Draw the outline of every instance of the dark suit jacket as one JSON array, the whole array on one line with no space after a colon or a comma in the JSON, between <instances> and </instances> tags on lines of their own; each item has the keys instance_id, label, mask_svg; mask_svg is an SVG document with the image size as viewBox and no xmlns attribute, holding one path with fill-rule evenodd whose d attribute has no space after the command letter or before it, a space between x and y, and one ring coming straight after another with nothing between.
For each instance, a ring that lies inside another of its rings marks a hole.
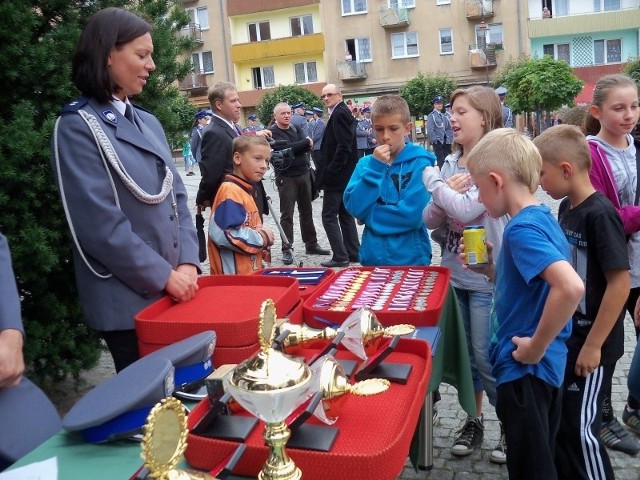
<instances>
[{"instance_id":1,"label":"dark suit jacket","mask_svg":"<svg viewBox=\"0 0 640 480\"><path fill-rule=\"evenodd\" d=\"M345 103L341 101L333 110L327 123L322 140L321 151L321 161L318 170L317 180L320 188L326 190L344 190L346 187L358 161L356 133L357 123Z\"/></svg>"},{"instance_id":2,"label":"dark suit jacket","mask_svg":"<svg viewBox=\"0 0 640 480\"><path fill-rule=\"evenodd\" d=\"M232 145L233 139L239 134L222 119L214 115L211 119L210 123L202 130L201 157L199 164L202 177L196 199L196 204L201 205L208 205L212 204L218 189L223 180L225 175L233 171L232 150Z\"/></svg>"}]
</instances>

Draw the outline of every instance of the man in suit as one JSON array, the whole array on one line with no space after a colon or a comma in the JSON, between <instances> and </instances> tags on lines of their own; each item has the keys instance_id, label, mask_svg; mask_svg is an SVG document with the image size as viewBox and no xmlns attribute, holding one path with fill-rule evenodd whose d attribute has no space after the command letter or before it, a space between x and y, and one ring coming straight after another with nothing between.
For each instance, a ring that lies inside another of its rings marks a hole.
<instances>
[{"instance_id":1,"label":"man in suit","mask_svg":"<svg viewBox=\"0 0 640 480\"><path fill-rule=\"evenodd\" d=\"M323 226L326 232L333 254L333 259L320 264L326 267L346 267L350 262L358 262L360 244L354 217L346 210L343 200L343 194L358 161L356 134L357 123L346 104L342 101L342 95L336 84L327 84L322 90L321 99L330 112L330 116L322 139L321 152L321 160L317 166L318 170L317 176L319 188L324 190L322 214Z\"/></svg>"},{"instance_id":2,"label":"man in suit","mask_svg":"<svg viewBox=\"0 0 640 480\"><path fill-rule=\"evenodd\" d=\"M231 173L233 169L232 154L232 140L243 133L238 123L242 107L236 87L232 84L227 82L218 82L209 89L208 97L212 110L212 117L208 126L203 130L202 135L200 168L202 176L196 198L196 204L203 207L210 207L219 187L227 173ZM265 190L260 182L254 192L254 199L261 216L268 213ZM271 132L267 130L255 131L257 135L271 136Z\"/></svg>"},{"instance_id":3,"label":"man in suit","mask_svg":"<svg viewBox=\"0 0 640 480\"><path fill-rule=\"evenodd\" d=\"M20 310L20 301L11 262L7 239L0 233L0 309L0 424L3 430L0 436L0 471L1 471L57 432L61 427L60 419L53 405L37 387L23 376L25 366L23 356L23 342L24 334Z\"/></svg>"}]
</instances>

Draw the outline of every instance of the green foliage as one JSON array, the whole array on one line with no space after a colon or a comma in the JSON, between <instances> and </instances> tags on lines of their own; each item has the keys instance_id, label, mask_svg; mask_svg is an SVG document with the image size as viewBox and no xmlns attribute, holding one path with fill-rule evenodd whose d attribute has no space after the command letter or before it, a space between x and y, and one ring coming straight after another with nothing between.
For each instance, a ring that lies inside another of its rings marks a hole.
<instances>
[{"instance_id":1,"label":"green foliage","mask_svg":"<svg viewBox=\"0 0 640 480\"><path fill-rule=\"evenodd\" d=\"M276 104L280 102L286 102L292 105L302 101L305 103L305 108L308 110L314 107L323 108L323 105L319 97L309 90L296 85L279 85L279 86L265 94L261 101L256 107L256 111L261 123L267 126L273 117L273 110Z\"/></svg>"},{"instance_id":2,"label":"green foliage","mask_svg":"<svg viewBox=\"0 0 640 480\"><path fill-rule=\"evenodd\" d=\"M61 106L79 95L70 80L71 58L81 31L88 18L97 10L109 6L128 6L132 3L125 0L97 1L75 0L14 0L0 3L0 87L3 93L0 99L0 230L8 238L19 290L26 333L25 356L30 376L38 380L59 380L70 375L77 380L82 370L95 366L100 354L100 339L84 325L78 301L72 262L71 241L50 166L50 141L56 116ZM171 83L187 71L186 65L175 62L176 55L187 47L187 43L171 41L172 32L187 21L181 8L167 10L170 3L165 0L143 0L137 4L158 27L153 31L157 69L138 102L156 113L165 126L168 136L179 135L190 128L193 111Z\"/></svg>"},{"instance_id":3,"label":"green foliage","mask_svg":"<svg viewBox=\"0 0 640 480\"><path fill-rule=\"evenodd\" d=\"M417 77L407 81L400 89L399 93L407 102L410 109L411 115L418 117L429 114L433 108L432 101L434 97L439 95L443 97L446 104L451 94L458 86L456 80L452 77L442 74L427 74L419 73Z\"/></svg>"},{"instance_id":4,"label":"green foliage","mask_svg":"<svg viewBox=\"0 0 640 480\"><path fill-rule=\"evenodd\" d=\"M565 105L573 106L575 97L581 90L583 82L574 75L571 68L566 62L554 59L550 56L545 56L541 58L522 58L507 64L502 75L495 77L503 80L501 82L508 90L508 104L514 113L529 112L543 110L553 111Z\"/></svg>"},{"instance_id":5,"label":"green foliage","mask_svg":"<svg viewBox=\"0 0 640 480\"><path fill-rule=\"evenodd\" d=\"M635 80L636 83L640 84L640 57L630 61L625 64L623 68L623 73L628 75Z\"/></svg>"}]
</instances>

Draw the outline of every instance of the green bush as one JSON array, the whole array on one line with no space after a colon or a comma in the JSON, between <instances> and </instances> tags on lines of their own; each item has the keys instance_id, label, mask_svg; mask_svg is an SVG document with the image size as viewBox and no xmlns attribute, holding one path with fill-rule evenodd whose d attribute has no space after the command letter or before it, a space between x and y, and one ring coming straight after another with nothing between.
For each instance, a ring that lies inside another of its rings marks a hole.
<instances>
[{"instance_id":1,"label":"green bush","mask_svg":"<svg viewBox=\"0 0 640 480\"><path fill-rule=\"evenodd\" d=\"M268 125L273 117L273 110L276 104L282 102L286 102L292 105L301 102L305 102L305 108L309 110L314 107L323 108L323 105L319 97L314 93L302 87L294 85L288 85L286 86L280 85L273 90L265 94L262 100L256 107L256 111L260 120L264 125Z\"/></svg>"}]
</instances>

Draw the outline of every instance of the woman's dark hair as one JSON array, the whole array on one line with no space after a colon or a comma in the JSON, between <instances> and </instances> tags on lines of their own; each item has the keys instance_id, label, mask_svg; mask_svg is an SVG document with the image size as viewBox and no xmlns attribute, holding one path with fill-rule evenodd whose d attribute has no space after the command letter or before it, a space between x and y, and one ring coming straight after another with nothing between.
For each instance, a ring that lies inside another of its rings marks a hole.
<instances>
[{"instance_id":1,"label":"woman's dark hair","mask_svg":"<svg viewBox=\"0 0 640 480\"><path fill-rule=\"evenodd\" d=\"M108 66L108 59L113 47L119 48L123 45L151 31L151 25L140 17L126 10L115 8L106 8L94 14L89 20L80 37L72 62L72 81L85 97L93 98L103 102L110 100L114 94L119 90L119 86L114 83L109 73Z\"/></svg>"}]
</instances>

